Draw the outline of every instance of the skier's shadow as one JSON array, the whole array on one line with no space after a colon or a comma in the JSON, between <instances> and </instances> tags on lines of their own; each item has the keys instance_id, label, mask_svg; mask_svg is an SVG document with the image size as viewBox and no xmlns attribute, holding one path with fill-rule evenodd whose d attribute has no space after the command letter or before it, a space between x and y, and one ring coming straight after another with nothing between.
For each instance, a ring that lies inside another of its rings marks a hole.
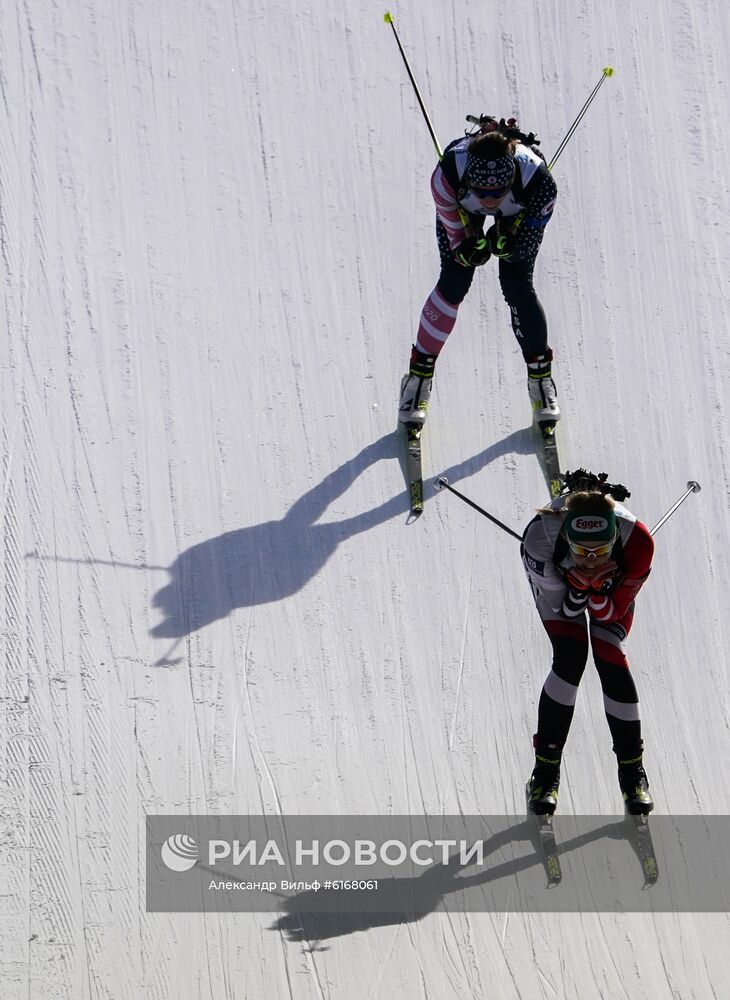
<instances>
[{"instance_id":1,"label":"skier's shadow","mask_svg":"<svg viewBox=\"0 0 730 1000\"><path fill-rule=\"evenodd\" d=\"M312 950L318 949L319 942L383 926L417 922L436 910L449 894L478 889L536 867L543 868L543 858L535 823L525 819L483 841L484 859L512 843L529 842L533 848L533 853L494 865L475 875L464 877L465 868L458 855L451 856L447 865L434 865L417 878L392 878L379 884L377 900L383 912L362 912L363 891L336 891L332 898L336 900L337 912L321 912L324 890L308 891L287 898L282 908L283 912L269 929L282 932L291 943L304 943ZM603 840L631 841L631 828L626 819L614 821L560 843L559 850L561 857ZM494 909L500 909L503 903L497 899ZM560 887L546 890L559 893ZM490 910L488 905L479 908ZM352 905L352 912L345 912Z\"/></svg>"},{"instance_id":2,"label":"skier's shadow","mask_svg":"<svg viewBox=\"0 0 730 1000\"><path fill-rule=\"evenodd\" d=\"M327 476L321 483L297 500L282 519L234 530L197 544L182 552L169 568L170 582L154 595L153 606L162 612L163 619L150 630L153 637L180 638L230 614L234 609L279 601L297 592L320 571L341 542L408 511L408 500L405 488L382 504L352 517L333 522L317 523L330 505L347 490L364 471L379 461L399 459L403 449L400 434L393 432L368 445L360 453ZM512 453L528 453L533 451L529 428L515 432L468 460L446 471L447 478L456 481L472 475L499 457ZM433 492L430 484L425 491L427 496Z\"/></svg>"}]
</instances>

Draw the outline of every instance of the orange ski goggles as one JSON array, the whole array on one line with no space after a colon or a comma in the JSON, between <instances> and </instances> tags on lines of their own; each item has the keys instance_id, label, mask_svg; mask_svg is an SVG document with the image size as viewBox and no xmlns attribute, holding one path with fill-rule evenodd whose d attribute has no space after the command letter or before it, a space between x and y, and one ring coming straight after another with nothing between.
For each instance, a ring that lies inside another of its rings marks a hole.
<instances>
[{"instance_id":1,"label":"orange ski goggles","mask_svg":"<svg viewBox=\"0 0 730 1000\"><path fill-rule=\"evenodd\" d=\"M616 541L616 535L610 542L597 546L587 546L568 540L568 544L572 552L581 558L599 558L609 554L612 550Z\"/></svg>"}]
</instances>

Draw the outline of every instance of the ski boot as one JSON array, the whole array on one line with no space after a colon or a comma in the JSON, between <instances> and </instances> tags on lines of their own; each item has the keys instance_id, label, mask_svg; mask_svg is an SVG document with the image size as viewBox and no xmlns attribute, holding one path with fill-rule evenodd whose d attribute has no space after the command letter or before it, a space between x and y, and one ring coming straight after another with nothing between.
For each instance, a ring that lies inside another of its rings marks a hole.
<instances>
[{"instance_id":1,"label":"ski boot","mask_svg":"<svg viewBox=\"0 0 730 1000\"><path fill-rule=\"evenodd\" d=\"M643 744L639 744L639 748L620 748L616 750L618 765L618 777L627 812L631 815L647 815L654 809L654 802L648 790L649 784L643 765Z\"/></svg>"},{"instance_id":2,"label":"ski boot","mask_svg":"<svg viewBox=\"0 0 730 1000\"><path fill-rule=\"evenodd\" d=\"M528 374L528 390L533 413L533 420L539 424L549 423L554 425L560 418L561 414L557 399L556 387L551 373L552 351L549 347L545 354L537 356L527 362Z\"/></svg>"},{"instance_id":3,"label":"ski boot","mask_svg":"<svg viewBox=\"0 0 730 1000\"><path fill-rule=\"evenodd\" d=\"M556 808L559 788L562 748L555 745L541 745L535 744L536 751L535 758L535 766L527 786L527 802L529 811L537 815L553 815Z\"/></svg>"},{"instance_id":4,"label":"ski boot","mask_svg":"<svg viewBox=\"0 0 730 1000\"><path fill-rule=\"evenodd\" d=\"M401 395L399 407L399 423L421 427L425 423L432 385L436 356L422 353L414 346L412 351L409 372L403 379L401 387Z\"/></svg>"}]
</instances>

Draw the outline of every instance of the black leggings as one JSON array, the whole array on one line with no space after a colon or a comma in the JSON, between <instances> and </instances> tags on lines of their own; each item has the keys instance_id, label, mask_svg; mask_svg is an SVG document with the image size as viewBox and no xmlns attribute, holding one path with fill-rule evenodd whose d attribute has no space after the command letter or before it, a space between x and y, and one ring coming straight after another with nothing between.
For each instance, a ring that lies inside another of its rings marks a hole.
<instances>
[{"instance_id":1,"label":"black leggings","mask_svg":"<svg viewBox=\"0 0 730 1000\"><path fill-rule=\"evenodd\" d=\"M541 692L538 711L537 744L562 746L566 741L572 720L578 687L586 666L590 644L603 692L605 714L612 737L614 749L622 753L641 746L641 725L637 692L624 651L624 642L633 622L633 604L621 621L602 625L583 615L577 619L568 619L548 608L541 597L536 603L553 649L552 667Z\"/></svg>"},{"instance_id":2,"label":"black leggings","mask_svg":"<svg viewBox=\"0 0 730 1000\"><path fill-rule=\"evenodd\" d=\"M498 272L502 295L510 308L512 328L525 360L529 361L546 353L548 346L548 338L546 316L532 284L536 255L526 261L508 262L500 258ZM457 263L449 247L447 235L442 223L437 219L437 238L441 262L441 270L437 286L446 301L454 305L459 305L468 292L474 276L475 268L463 266Z\"/></svg>"}]
</instances>

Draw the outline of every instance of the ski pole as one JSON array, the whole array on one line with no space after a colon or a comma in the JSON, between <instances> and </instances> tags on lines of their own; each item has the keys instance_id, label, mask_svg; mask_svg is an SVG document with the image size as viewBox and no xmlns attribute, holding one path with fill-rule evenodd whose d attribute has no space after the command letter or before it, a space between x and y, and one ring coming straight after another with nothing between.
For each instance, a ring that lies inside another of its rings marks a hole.
<instances>
[{"instance_id":1,"label":"ski pole","mask_svg":"<svg viewBox=\"0 0 730 1000\"><path fill-rule=\"evenodd\" d=\"M608 66L603 69L601 77L589 96L564 137L560 143L547 168L551 172L556 162L559 157L577 128L605 79L613 75L614 71L612 67ZM510 233L514 235L523 221L526 213L523 209L516 217L515 220L509 230Z\"/></svg>"},{"instance_id":2,"label":"ski pole","mask_svg":"<svg viewBox=\"0 0 730 1000\"><path fill-rule=\"evenodd\" d=\"M439 490L446 489L455 495L469 506L501 528L508 534L522 542L522 537L498 519L450 485L446 476L437 478L435 486ZM699 492L702 488L697 481L689 481L685 492L662 517L656 525L651 529L650 533L653 537L659 529L672 515L690 494Z\"/></svg>"},{"instance_id":3,"label":"ski pole","mask_svg":"<svg viewBox=\"0 0 730 1000\"><path fill-rule=\"evenodd\" d=\"M385 12L384 22L390 24L409 77L436 150L439 162L443 160L443 152L428 114L407 58L400 41L391 12ZM464 226L468 226L468 217L462 206L457 206L461 221ZM477 243L475 248L481 249L487 244L483 239Z\"/></svg>"},{"instance_id":4,"label":"ski pole","mask_svg":"<svg viewBox=\"0 0 730 1000\"><path fill-rule=\"evenodd\" d=\"M671 516L690 494L699 492L701 488L700 484L695 481L688 481L686 491L662 517L655 526L651 529L650 534L653 536L659 529Z\"/></svg>"},{"instance_id":5,"label":"ski pole","mask_svg":"<svg viewBox=\"0 0 730 1000\"><path fill-rule=\"evenodd\" d=\"M392 14L387 11L384 16L384 22L390 24L411 83L415 92L421 111L424 117L437 153L439 161L443 158L443 153L428 114L407 58L402 46L397 32Z\"/></svg>"},{"instance_id":6,"label":"ski pole","mask_svg":"<svg viewBox=\"0 0 730 1000\"><path fill-rule=\"evenodd\" d=\"M438 478L435 484L438 490L446 489L455 495L467 504L499 527L507 533L521 542L522 537L502 522L449 484L448 479L444 476Z\"/></svg>"},{"instance_id":7,"label":"ski pole","mask_svg":"<svg viewBox=\"0 0 730 1000\"><path fill-rule=\"evenodd\" d=\"M603 69L601 77L589 96L560 144L551 161L548 165L548 170L551 171L557 160L577 128L606 78L611 77L615 70L609 66Z\"/></svg>"}]
</instances>

